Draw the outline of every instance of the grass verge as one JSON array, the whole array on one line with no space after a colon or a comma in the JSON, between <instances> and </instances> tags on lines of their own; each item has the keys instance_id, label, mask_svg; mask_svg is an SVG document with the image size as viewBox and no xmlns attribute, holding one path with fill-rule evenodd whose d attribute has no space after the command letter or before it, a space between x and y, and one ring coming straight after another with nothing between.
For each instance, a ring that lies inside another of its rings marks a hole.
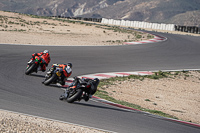
<instances>
[{"instance_id":1,"label":"grass verge","mask_svg":"<svg viewBox=\"0 0 200 133\"><path fill-rule=\"evenodd\" d=\"M161 111L148 109L144 108L139 105L133 104L134 103L129 103L125 101L121 101L109 96L108 92L105 91L105 86L106 88L114 84L115 81L123 81L133 79L138 79L142 81L143 80L146 78L157 80L161 78L175 78L177 76L182 75L186 78L188 77L190 72L188 71L183 71L171 72L167 72L157 71L159 72L155 72L151 75L142 76L138 75L133 75L122 77L117 77L106 79L101 80L98 91L95 93L95 97L96 96L109 101L122 105L136 109L147 112L157 115L170 118L177 119L179 119L178 118L169 114L167 114ZM199 70L198 72L200 72Z\"/></svg>"}]
</instances>

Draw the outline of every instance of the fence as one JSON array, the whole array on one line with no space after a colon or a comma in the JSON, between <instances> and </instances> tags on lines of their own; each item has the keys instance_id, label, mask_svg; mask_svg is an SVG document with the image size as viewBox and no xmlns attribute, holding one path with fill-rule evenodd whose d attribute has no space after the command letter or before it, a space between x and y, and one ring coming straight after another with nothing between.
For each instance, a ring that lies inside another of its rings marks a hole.
<instances>
[{"instance_id":1,"label":"fence","mask_svg":"<svg viewBox=\"0 0 200 133\"><path fill-rule=\"evenodd\" d=\"M186 32L191 33L200 34L200 27L190 26L183 26L172 24L156 23L145 22L137 21L122 20L118 20L102 18L90 18L74 17L67 17L57 16L55 17L62 18L72 19L79 20L90 21L95 22L99 22L103 24L107 24L121 26L133 27L138 28L145 29L162 30L171 31L175 31Z\"/></svg>"},{"instance_id":2,"label":"fence","mask_svg":"<svg viewBox=\"0 0 200 133\"><path fill-rule=\"evenodd\" d=\"M156 23L143 22L137 21L122 20L118 20L102 18L102 19L101 23L106 24L108 24L122 26L132 27L144 29L162 30L171 31L175 31L186 32L191 33L200 34L200 29L199 27L191 26L181 26L173 24Z\"/></svg>"},{"instance_id":3,"label":"fence","mask_svg":"<svg viewBox=\"0 0 200 133\"><path fill-rule=\"evenodd\" d=\"M102 18L89 18L75 17L71 17L57 16L52 16L52 17L65 18L69 19L82 20L87 21L100 22L101 24Z\"/></svg>"}]
</instances>

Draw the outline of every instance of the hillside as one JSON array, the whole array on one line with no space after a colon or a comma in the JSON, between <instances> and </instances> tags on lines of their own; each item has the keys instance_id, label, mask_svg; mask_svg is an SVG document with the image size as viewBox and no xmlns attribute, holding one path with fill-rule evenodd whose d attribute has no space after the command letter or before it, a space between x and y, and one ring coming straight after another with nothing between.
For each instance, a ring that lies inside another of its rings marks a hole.
<instances>
[{"instance_id":1,"label":"hillside","mask_svg":"<svg viewBox=\"0 0 200 133\"><path fill-rule=\"evenodd\" d=\"M24 0L18 1L20 0L1 0L0 5L0 10L11 11L28 14L32 14L42 16L53 16L76 17L100 17L116 19L122 19L136 21L158 22L161 23L173 23L181 25L185 25L190 24L190 26L200 26L200 22L198 12L200 12L200 0L194 0L190 1L186 0L150 0L152 1L146 0L94 0L96 1L90 0L61 0L63 1L56 0L49 2L49 0L30 0L28 1ZM192 16L190 12L194 12Z\"/></svg>"},{"instance_id":2,"label":"hillside","mask_svg":"<svg viewBox=\"0 0 200 133\"><path fill-rule=\"evenodd\" d=\"M200 24L200 16L199 18L200 14L200 10L196 10L198 11L190 11L185 13L179 14L171 18L171 20L169 22L177 24L175 23L179 23L181 25L193 26L194 25L199 26Z\"/></svg>"},{"instance_id":3,"label":"hillside","mask_svg":"<svg viewBox=\"0 0 200 133\"><path fill-rule=\"evenodd\" d=\"M118 3L118 4L107 7L108 8L101 9L95 12L96 14L100 14L106 18L123 19L127 20L142 21L153 22L166 23L183 24L182 21L183 19L185 22L184 24L190 23L190 25L199 26L199 18L198 14L194 14L192 17L188 12L200 11L200 1L195 0L191 1L181 0L151 0L150 2L147 0L137 1L139 0L134 0L130 1L126 0L126 1ZM184 18L189 18L185 20L181 17L176 18L179 15L184 16Z\"/></svg>"}]
</instances>

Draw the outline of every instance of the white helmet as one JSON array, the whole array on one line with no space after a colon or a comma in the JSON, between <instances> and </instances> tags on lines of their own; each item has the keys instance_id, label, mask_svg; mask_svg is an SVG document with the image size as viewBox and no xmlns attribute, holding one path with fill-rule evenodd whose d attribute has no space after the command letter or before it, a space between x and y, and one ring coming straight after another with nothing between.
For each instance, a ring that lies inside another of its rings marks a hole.
<instances>
[{"instance_id":1,"label":"white helmet","mask_svg":"<svg viewBox=\"0 0 200 133\"><path fill-rule=\"evenodd\" d=\"M67 73L71 73L72 71L72 63L67 63L67 65L66 69Z\"/></svg>"},{"instance_id":2,"label":"white helmet","mask_svg":"<svg viewBox=\"0 0 200 133\"><path fill-rule=\"evenodd\" d=\"M71 73L72 71L73 70L69 67L67 67L66 70L67 73Z\"/></svg>"},{"instance_id":3,"label":"white helmet","mask_svg":"<svg viewBox=\"0 0 200 133\"><path fill-rule=\"evenodd\" d=\"M44 50L43 53L48 53L49 55L49 50Z\"/></svg>"}]
</instances>

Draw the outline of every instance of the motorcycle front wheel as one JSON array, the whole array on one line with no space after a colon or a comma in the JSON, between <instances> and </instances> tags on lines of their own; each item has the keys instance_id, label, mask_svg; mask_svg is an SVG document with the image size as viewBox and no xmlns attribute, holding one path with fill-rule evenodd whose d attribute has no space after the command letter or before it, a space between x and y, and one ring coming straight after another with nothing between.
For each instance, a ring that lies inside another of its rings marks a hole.
<instances>
[{"instance_id":1,"label":"motorcycle front wheel","mask_svg":"<svg viewBox=\"0 0 200 133\"><path fill-rule=\"evenodd\" d=\"M83 92L83 90L81 89L77 89L76 91L74 90L69 92L68 96L66 100L68 103L72 103L81 97L81 96Z\"/></svg>"},{"instance_id":2,"label":"motorcycle front wheel","mask_svg":"<svg viewBox=\"0 0 200 133\"><path fill-rule=\"evenodd\" d=\"M35 62L34 64L33 64L26 69L25 74L27 75L31 74L34 70L36 66Z\"/></svg>"},{"instance_id":3,"label":"motorcycle front wheel","mask_svg":"<svg viewBox=\"0 0 200 133\"><path fill-rule=\"evenodd\" d=\"M43 82L45 84L43 85L48 85L53 82L57 79L57 75L54 73L51 77L47 79Z\"/></svg>"}]
</instances>

